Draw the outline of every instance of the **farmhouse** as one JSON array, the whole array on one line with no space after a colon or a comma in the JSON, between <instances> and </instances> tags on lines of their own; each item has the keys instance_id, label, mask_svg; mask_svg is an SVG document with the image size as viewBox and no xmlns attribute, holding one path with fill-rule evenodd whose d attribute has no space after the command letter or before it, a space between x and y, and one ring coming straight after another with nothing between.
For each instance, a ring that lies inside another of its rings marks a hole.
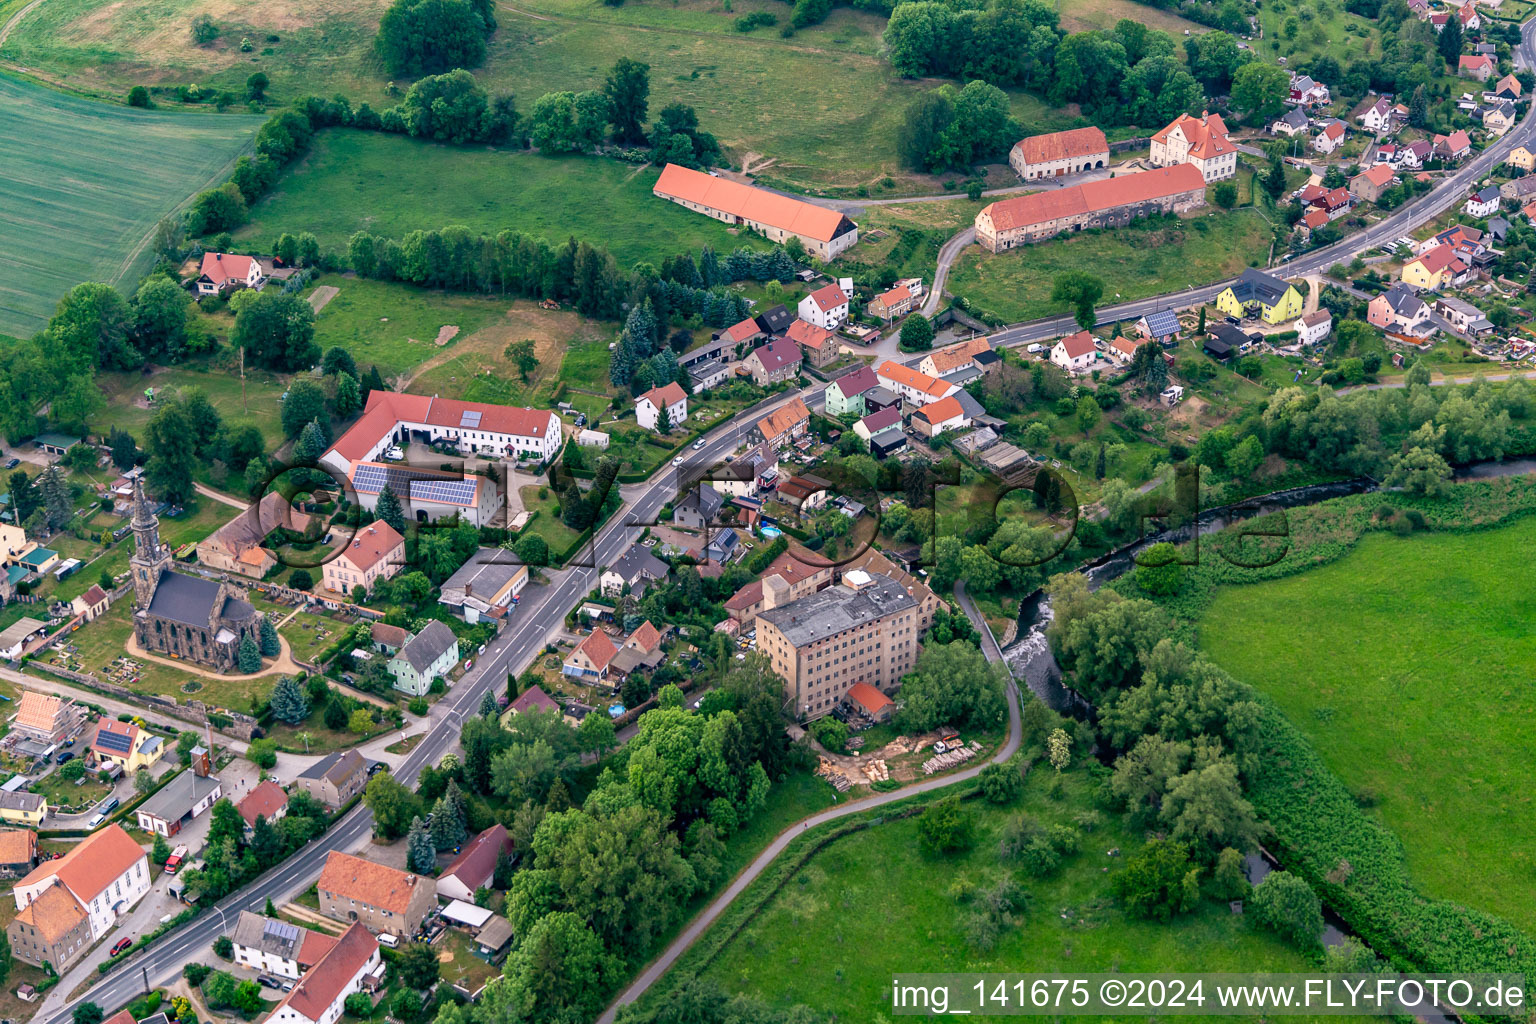
<instances>
[{"instance_id":1,"label":"farmhouse","mask_svg":"<svg viewBox=\"0 0 1536 1024\"><path fill-rule=\"evenodd\" d=\"M376 390L369 393L364 415L329 448L319 462L348 477L358 464L375 460L393 446L404 446L412 442L452 444L462 454L483 454L494 458L513 457L549 461L561 447L561 424L555 412Z\"/></svg>"},{"instance_id":2,"label":"farmhouse","mask_svg":"<svg viewBox=\"0 0 1536 1024\"><path fill-rule=\"evenodd\" d=\"M1387 129L1391 123L1391 104L1385 97L1375 96L1368 96L1350 113L1350 118L1368 130L1379 134Z\"/></svg>"},{"instance_id":3,"label":"farmhouse","mask_svg":"<svg viewBox=\"0 0 1536 1024\"><path fill-rule=\"evenodd\" d=\"M494 824L471 839L437 879L437 894L440 899L455 899L473 903L478 889L491 886L497 865L502 856L512 854L513 843L505 827L500 824ZM546 695L545 700L555 704Z\"/></svg>"},{"instance_id":4,"label":"farmhouse","mask_svg":"<svg viewBox=\"0 0 1536 1024\"><path fill-rule=\"evenodd\" d=\"M1472 78L1481 82L1487 82L1496 70L1496 63L1494 59L1485 55L1461 55L1459 59L1458 72L1459 77Z\"/></svg>"},{"instance_id":5,"label":"farmhouse","mask_svg":"<svg viewBox=\"0 0 1536 1024\"><path fill-rule=\"evenodd\" d=\"M1020 177L1025 180L1062 176L1106 167L1109 159L1109 147L1103 131L1097 127L1086 127L1029 137L1015 144L1010 152L1009 163Z\"/></svg>"},{"instance_id":6,"label":"farmhouse","mask_svg":"<svg viewBox=\"0 0 1536 1024\"><path fill-rule=\"evenodd\" d=\"M917 366L920 371L935 377L944 377L958 371L972 368L984 373L996 366L1000 359L994 351L989 338L985 336L979 336L929 353Z\"/></svg>"},{"instance_id":7,"label":"farmhouse","mask_svg":"<svg viewBox=\"0 0 1536 1024\"><path fill-rule=\"evenodd\" d=\"M265 278L259 261L254 257L213 252L208 252L203 255L196 284L198 295L216 295L241 287L258 288Z\"/></svg>"},{"instance_id":8,"label":"farmhouse","mask_svg":"<svg viewBox=\"0 0 1536 1024\"><path fill-rule=\"evenodd\" d=\"M1199 170L1204 181L1209 182L1231 177L1236 173L1237 146L1229 140L1227 129L1220 115L1204 113L1199 119L1184 113L1152 137L1149 162L1156 167L1167 167L1183 163L1190 163Z\"/></svg>"},{"instance_id":9,"label":"farmhouse","mask_svg":"<svg viewBox=\"0 0 1536 1024\"><path fill-rule=\"evenodd\" d=\"M435 905L435 887L434 880L338 851L331 851L328 856L317 884L320 913L342 922L359 922L374 933L389 933L404 937L413 935L427 914Z\"/></svg>"},{"instance_id":10,"label":"farmhouse","mask_svg":"<svg viewBox=\"0 0 1536 1024\"><path fill-rule=\"evenodd\" d=\"M748 318L722 331L715 338L730 345L739 345L748 343L764 336L765 332L755 318Z\"/></svg>"},{"instance_id":11,"label":"farmhouse","mask_svg":"<svg viewBox=\"0 0 1536 1024\"><path fill-rule=\"evenodd\" d=\"M336 937L242 909L230 934L233 946L235 963L252 970L269 973L296 980L336 944Z\"/></svg>"},{"instance_id":12,"label":"farmhouse","mask_svg":"<svg viewBox=\"0 0 1536 1024\"><path fill-rule=\"evenodd\" d=\"M1311 144L1313 149L1325 155L1333 153L1343 142L1346 135L1346 126L1343 121L1335 119L1327 123L1313 140Z\"/></svg>"},{"instance_id":13,"label":"farmhouse","mask_svg":"<svg viewBox=\"0 0 1536 1024\"><path fill-rule=\"evenodd\" d=\"M912 417L912 426L915 431L929 437L934 437L945 432L964 428L970 425L970 420L957 397L952 395L939 401L926 405L915 412Z\"/></svg>"},{"instance_id":14,"label":"farmhouse","mask_svg":"<svg viewBox=\"0 0 1536 1024\"><path fill-rule=\"evenodd\" d=\"M1204 205L1205 180L1192 164L1177 165L1003 200L985 206L975 218L978 243L994 253L1086 228L1119 226L1152 213L1183 213Z\"/></svg>"},{"instance_id":15,"label":"farmhouse","mask_svg":"<svg viewBox=\"0 0 1536 1024\"><path fill-rule=\"evenodd\" d=\"M1471 139L1465 130L1458 129L1449 135L1436 134L1432 141L1435 158L1455 162L1463 159L1471 153Z\"/></svg>"},{"instance_id":16,"label":"farmhouse","mask_svg":"<svg viewBox=\"0 0 1536 1024\"><path fill-rule=\"evenodd\" d=\"M640 396L636 401L636 419L641 427L660 433L666 433L682 424L688 419L687 396L682 387L673 380L663 386L653 388Z\"/></svg>"},{"instance_id":17,"label":"farmhouse","mask_svg":"<svg viewBox=\"0 0 1536 1024\"><path fill-rule=\"evenodd\" d=\"M150 876L144 851L119 824L112 823L92 834L74 846L59 859L46 861L16 883L13 893L19 913L15 921L36 927L41 923L26 910L52 889L60 889L88 917L90 938L94 941L114 927L120 915L132 908L150 890ZM48 899L62 903L57 893ZM40 914L49 909L46 905L36 913Z\"/></svg>"},{"instance_id":18,"label":"farmhouse","mask_svg":"<svg viewBox=\"0 0 1536 1024\"><path fill-rule=\"evenodd\" d=\"M259 783L235 805L246 825L246 835L248 839L253 836L255 825L259 817L270 823L274 823L284 818L288 808L288 795L277 783L269 778Z\"/></svg>"},{"instance_id":19,"label":"farmhouse","mask_svg":"<svg viewBox=\"0 0 1536 1024\"><path fill-rule=\"evenodd\" d=\"M311 517L296 510L282 494L274 489L262 497L260 501L244 509L211 535L198 543L196 549L199 563L217 571L232 572L258 579L262 578L277 565L276 555L264 545L265 538L276 529L281 528L302 534L309 528Z\"/></svg>"},{"instance_id":20,"label":"farmhouse","mask_svg":"<svg viewBox=\"0 0 1536 1024\"><path fill-rule=\"evenodd\" d=\"M652 191L655 195L727 223L745 226L761 232L771 241L782 243L793 237L799 238L808 252L825 261L830 260L857 242L857 226L844 215L803 201L673 164L667 164Z\"/></svg>"},{"instance_id":21,"label":"farmhouse","mask_svg":"<svg viewBox=\"0 0 1536 1024\"><path fill-rule=\"evenodd\" d=\"M1310 119L1300 107L1293 106L1288 109L1286 113L1271 123L1270 130L1272 134L1290 137L1308 130L1310 126Z\"/></svg>"},{"instance_id":22,"label":"farmhouse","mask_svg":"<svg viewBox=\"0 0 1536 1024\"><path fill-rule=\"evenodd\" d=\"M887 407L868 413L854 424L854 432L868 444L870 452L879 460L904 450L907 446L906 434L901 430L902 416L898 407Z\"/></svg>"}]
</instances>

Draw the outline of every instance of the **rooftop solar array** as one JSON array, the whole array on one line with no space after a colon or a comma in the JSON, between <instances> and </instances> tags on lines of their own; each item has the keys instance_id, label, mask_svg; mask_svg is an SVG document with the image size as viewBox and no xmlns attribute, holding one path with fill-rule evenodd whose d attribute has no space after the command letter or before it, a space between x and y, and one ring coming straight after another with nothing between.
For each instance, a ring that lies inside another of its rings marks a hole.
<instances>
[{"instance_id":1,"label":"rooftop solar array","mask_svg":"<svg viewBox=\"0 0 1536 1024\"><path fill-rule=\"evenodd\" d=\"M386 467L366 463L358 465L354 472L352 482L355 490L376 493L381 491L384 485L388 482L389 474Z\"/></svg>"},{"instance_id":2,"label":"rooftop solar array","mask_svg":"<svg viewBox=\"0 0 1536 1024\"><path fill-rule=\"evenodd\" d=\"M479 427L482 415L481 410L465 410L462 414L460 426L466 428L474 429Z\"/></svg>"},{"instance_id":3,"label":"rooftop solar array","mask_svg":"<svg viewBox=\"0 0 1536 1024\"><path fill-rule=\"evenodd\" d=\"M292 943L299 938L299 929L291 923L273 919L268 919L264 926L264 933Z\"/></svg>"},{"instance_id":4,"label":"rooftop solar array","mask_svg":"<svg viewBox=\"0 0 1536 1024\"><path fill-rule=\"evenodd\" d=\"M131 738L129 734L122 732L103 730L98 731L95 746L100 749L117 753L126 754L131 753Z\"/></svg>"},{"instance_id":5,"label":"rooftop solar array","mask_svg":"<svg viewBox=\"0 0 1536 1024\"><path fill-rule=\"evenodd\" d=\"M456 480L412 480L409 485L409 496L412 501L427 501L465 505L475 505L476 480L471 478Z\"/></svg>"}]
</instances>

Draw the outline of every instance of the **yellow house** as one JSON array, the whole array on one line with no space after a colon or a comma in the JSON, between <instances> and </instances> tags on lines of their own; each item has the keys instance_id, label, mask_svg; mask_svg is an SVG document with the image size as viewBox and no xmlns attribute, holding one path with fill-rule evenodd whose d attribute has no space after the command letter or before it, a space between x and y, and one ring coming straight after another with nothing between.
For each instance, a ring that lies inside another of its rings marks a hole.
<instances>
[{"instance_id":1,"label":"yellow house","mask_svg":"<svg viewBox=\"0 0 1536 1024\"><path fill-rule=\"evenodd\" d=\"M26 537L23 529L8 524L0 523L0 564L10 564L18 560L20 556L34 546Z\"/></svg>"},{"instance_id":2,"label":"yellow house","mask_svg":"<svg viewBox=\"0 0 1536 1024\"><path fill-rule=\"evenodd\" d=\"M1511 166L1519 168L1528 173L1536 169L1536 154L1523 145L1515 148L1506 158L1505 162Z\"/></svg>"},{"instance_id":3,"label":"yellow house","mask_svg":"<svg viewBox=\"0 0 1536 1024\"><path fill-rule=\"evenodd\" d=\"M101 763L117 763L128 773L152 766L160 759L166 749L162 739L142 730L136 725L103 718L100 722L91 745L91 752Z\"/></svg>"},{"instance_id":4,"label":"yellow house","mask_svg":"<svg viewBox=\"0 0 1536 1024\"><path fill-rule=\"evenodd\" d=\"M1235 317L1257 315L1266 323L1279 324L1297 319L1303 311L1303 298L1298 290L1283 280L1255 269L1250 268L1217 296L1216 305L1223 313Z\"/></svg>"},{"instance_id":5,"label":"yellow house","mask_svg":"<svg viewBox=\"0 0 1536 1024\"><path fill-rule=\"evenodd\" d=\"M1443 287L1460 285L1466 279L1469 269L1451 245L1438 245L1427 250L1403 266L1401 280L1419 290L1438 290Z\"/></svg>"},{"instance_id":6,"label":"yellow house","mask_svg":"<svg viewBox=\"0 0 1536 1024\"><path fill-rule=\"evenodd\" d=\"M0 792L0 821L37 827L41 826L48 813L46 798L39 794L19 791L15 792Z\"/></svg>"}]
</instances>

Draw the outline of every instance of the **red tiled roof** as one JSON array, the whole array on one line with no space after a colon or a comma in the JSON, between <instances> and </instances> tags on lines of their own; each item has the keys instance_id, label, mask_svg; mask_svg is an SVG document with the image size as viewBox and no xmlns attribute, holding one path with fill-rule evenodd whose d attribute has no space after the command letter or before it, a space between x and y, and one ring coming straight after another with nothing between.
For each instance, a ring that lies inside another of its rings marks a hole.
<instances>
[{"instance_id":1,"label":"red tiled roof","mask_svg":"<svg viewBox=\"0 0 1536 1024\"><path fill-rule=\"evenodd\" d=\"M1390 166L1386 164L1376 164L1357 175L1355 180L1363 178L1378 187L1385 186L1393 180L1394 174Z\"/></svg>"},{"instance_id":2,"label":"red tiled roof","mask_svg":"<svg viewBox=\"0 0 1536 1024\"><path fill-rule=\"evenodd\" d=\"M848 696L872 715L876 714L893 703L887 696L873 686L865 682L857 682L849 689Z\"/></svg>"},{"instance_id":3,"label":"red tiled roof","mask_svg":"<svg viewBox=\"0 0 1536 1024\"><path fill-rule=\"evenodd\" d=\"M330 851L317 884L320 890L376 908L402 914L407 910L412 897L424 880L419 876L339 851Z\"/></svg>"},{"instance_id":4,"label":"red tiled roof","mask_svg":"<svg viewBox=\"0 0 1536 1024\"><path fill-rule=\"evenodd\" d=\"M949 383L930 376L912 368L888 359L876 371L878 376L936 397L944 397L952 387Z\"/></svg>"},{"instance_id":5,"label":"red tiled roof","mask_svg":"<svg viewBox=\"0 0 1536 1024\"><path fill-rule=\"evenodd\" d=\"M284 1006L312 1021L321 1021L341 996L343 990L377 952L380 945L361 922L354 922L310 970L304 973L294 987L273 1012L273 1019L282 1019Z\"/></svg>"},{"instance_id":6,"label":"red tiled roof","mask_svg":"<svg viewBox=\"0 0 1536 1024\"><path fill-rule=\"evenodd\" d=\"M106 593L101 589L99 585L94 584L84 593L83 598L87 607L92 607L107 599Z\"/></svg>"},{"instance_id":7,"label":"red tiled roof","mask_svg":"<svg viewBox=\"0 0 1536 1024\"><path fill-rule=\"evenodd\" d=\"M1187 114L1182 114L1154 136L1152 141L1164 143L1175 129L1179 129L1189 142L1188 153L1190 157L1203 160L1234 151L1236 147L1228 140L1228 130L1219 114L1208 114L1199 119Z\"/></svg>"},{"instance_id":8,"label":"red tiled roof","mask_svg":"<svg viewBox=\"0 0 1536 1024\"><path fill-rule=\"evenodd\" d=\"M418 422L446 428L462 428L466 411L481 413L476 430L542 439L550 429L558 430L558 421L551 427L553 414L548 411L381 391L371 391L362 417L329 449L350 460L360 460L370 449L400 422Z\"/></svg>"},{"instance_id":9,"label":"red tiled roof","mask_svg":"<svg viewBox=\"0 0 1536 1024\"><path fill-rule=\"evenodd\" d=\"M218 286L230 280L243 281L247 280L251 267L258 261L248 256L210 252L205 252L200 265L199 277L205 277Z\"/></svg>"},{"instance_id":10,"label":"red tiled roof","mask_svg":"<svg viewBox=\"0 0 1536 1024\"><path fill-rule=\"evenodd\" d=\"M729 611L737 611L753 606L762 600L763 588L761 580L755 580L743 586L725 602L724 607Z\"/></svg>"},{"instance_id":11,"label":"red tiled roof","mask_svg":"<svg viewBox=\"0 0 1536 1024\"><path fill-rule=\"evenodd\" d=\"M828 312L848 303L849 299L837 284L829 284L810 293L809 298L824 312Z\"/></svg>"},{"instance_id":12,"label":"red tiled roof","mask_svg":"<svg viewBox=\"0 0 1536 1024\"><path fill-rule=\"evenodd\" d=\"M992 347L989 337L979 336L932 352L929 357L938 373L944 374L972 363L976 356L992 351Z\"/></svg>"},{"instance_id":13,"label":"red tiled roof","mask_svg":"<svg viewBox=\"0 0 1536 1024\"><path fill-rule=\"evenodd\" d=\"M625 646L631 646L647 654L654 650L661 642L661 633L648 619L627 638Z\"/></svg>"},{"instance_id":14,"label":"red tiled roof","mask_svg":"<svg viewBox=\"0 0 1536 1024\"><path fill-rule=\"evenodd\" d=\"M258 817L265 818L270 824L278 812L288 804L288 796L274 781L266 780L259 784L235 806L248 826L254 826Z\"/></svg>"},{"instance_id":15,"label":"red tiled roof","mask_svg":"<svg viewBox=\"0 0 1536 1024\"><path fill-rule=\"evenodd\" d=\"M658 411L672 406L686 399L686 394L676 381L672 381L660 387L653 388L641 395L637 401L649 401Z\"/></svg>"},{"instance_id":16,"label":"red tiled roof","mask_svg":"<svg viewBox=\"0 0 1536 1024\"><path fill-rule=\"evenodd\" d=\"M310 967L316 963L335 947L338 941L338 937L325 933L309 929L302 929L302 940L297 959L301 966Z\"/></svg>"},{"instance_id":17,"label":"red tiled roof","mask_svg":"<svg viewBox=\"0 0 1536 1024\"><path fill-rule=\"evenodd\" d=\"M842 214L799 200L669 163L663 170L653 190L656 194L681 200L825 242L834 239L847 220Z\"/></svg>"},{"instance_id":18,"label":"red tiled roof","mask_svg":"<svg viewBox=\"0 0 1536 1024\"><path fill-rule=\"evenodd\" d=\"M525 691L512 701L509 707L510 711L517 714L527 713L532 710L547 711L559 711L559 705L537 684Z\"/></svg>"},{"instance_id":19,"label":"red tiled roof","mask_svg":"<svg viewBox=\"0 0 1536 1024\"><path fill-rule=\"evenodd\" d=\"M585 654L599 672L605 669L617 653L617 649L604 631L596 629L588 635L576 649Z\"/></svg>"},{"instance_id":20,"label":"red tiled roof","mask_svg":"<svg viewBox=\"0 0 1536 1024\"><path fill-rule=\"evenodd\" d=\"M1415 262L1420 263L1430 274L1437 274L1459 262L1457 253L1454 246L1448 245L1440 245L1427 250L1410 263Z\"/></svg>"},{"instance_id":21,"label":"red tiled roof","mask_svg":"<svg viewBox=\"0 0 1536 1024\"><path fill-rule=\"evenodd\" d=\"M1058 343L1063 347L1068 358L1076 358L1096 351L1096 345L1093 337L1088 331L1079 331L1074 334L1061 338Z\"/></svg>"},{"instance_id":22,"label":"red tiled roof","mask_svg":"<svg viewBox=\"0 0 1536 1024\"><path fill-rule=\"evenodd\" d=\"M1029 226L1070 216L1078 215L1204 189L1205 182L1200 170L1191 164L1183 163L1171 167L1148 170L1100 181L1090 182L1062 189L1045 191L994 202L980 212L990 217L995 228L1000 231Z\"/></svg>"},{"instance_id":23,"label":"red tiled roof","mask_svg":"<svg viewBox=\"0 0 1536 1024\"><path fill-rule=\"evenodd\" d=\"M27 863L36 857L37 834L29 829L2 829L0 833L0 864L18 864Z\"/></svg>"},{"instance_id":24,"label":"red tiled roof","mask_svg":"<svg viewBox=\"0 0 1536 1024\"><path fill-rule=\"evenodd\" d=\"M374 566L378 561L403 543L403 537L386 522L379 519L356 532L343 552L348 562L361 571L366 571Z\"/></svg>"},{"instance_id":25,"label":"red tiled roof","mask_svg":"<svg viewBox=\"0 0 1536 1024\"><path fill-rule=\"evenodd\" d=\"M1486 55L1462 55L1459 59L1459 70L1471 70L1475 71L1485 69L1491 70L1494 66L1492 59Z\"/></svg>"},{"instance_id":26,"label":"red tiled roof","mask_svg":"<svg viewBox=\"0 0 1536 1024\"><path fill-rule=\"evenodd\" d=\"M25 727L41 732L51 732L57 725L58 717L63 711L66 705L65 701L54 695L24 690L19 701L14 724L19 727Z\"/></svg>"},{"instance_id":27,"label":"red tiled roof","mask_svg":"<svg viewBox=\"0 0 1536 1024\"><path fill-rule=\"evenodd\" d=\"M1338 139L1343 137L1346 131L1346 125L1341 121L1335 121L1326 126L1321 134L1325 135L1332 139Z\"/></svg>"},{"instance_id":28,"label":"red tiled roof","mask_svg":"<svg viewBox=\"0 0 1536 1024\"><path fill-rule=\"evenodd\" d=\"M737 343L743 342L759 335L763 332L754 318L748 318L722 331L722 337Z\"/></svg>"},{"instance_id":29,"label":"red tiled roof","mask_svg":"<svg viewBox=\"0 0 1536 1024\"><path fill-rule=\"evenodd\" d=\"M1111 348L1120 353L1127 356L1134 356L1135 352L1141 345L1149 343L1148 339L1139 337L1135 338L1129 338L1117 335L1111 342Z\"/></svg>"},{"instance_id":30,"label":"red tiled roof","mask_svg":"<svg viewBox=\"0 0 1536 1024\"><path fill-rule=\"evenodd\" d=\"M880 385L878 378L872 369L866 365L862 365L857 368L835 379L832 383L836 384L845 398L852 398Z\"/></svg>"},{"instance_id":31,"label":"red tiled roof","mask_svg":"<svg viewBox=\"0 0 1536 1024\"><path fill-rule=\"evenodd\" d=\"M61 858L41 864L16 884L17 888L29 886L55 876L80 900L88 904L145 855L143 850L119 824L112 823L79 842Z\"/></svg>"},{"instance_id":32,"label":"red tiled roof","mask_svg":"<svg viewBox=\"0 0 1536 1024\"><path fill-rule=\"evenodd\" d=\"M444 870L440 877L455 877L472 892L489 883L493 876L498 859L503 851L510 853L513 845L506 828L498 823L485 830L467 843L456 857Z\"/></svg>"},{"instance_id":33,"label":"red tiled roof","mask_svg":"<svg viewBox=\"0 0 1536 1024\"><path fill-rule=\"evenodd\" d=\"M820 350L822 346L835 337L833 332L797 318L790 325L785 334L785 338L789 340L811 349Z\"/></svg>"},{"instance_id":34,"label":"red tiled roof","mask_svg":"<svg viewBox=\"0 0 1536 1024\"><path fill-rule=\"evenodd\" d=\"M1027 165L1109 152L1105 133L1098 127L1085 127L1025 138L1015 145Z\"/></svg>"},{"instance_id":35,"label":"red tiled roof","mask_svg":"<svg viewBox=\"0 0 1536 1024\"><path fill-rule=\"evenodd\" d=\"M935 425L946 422L957 417L964 417L964 410L956 396L951 395L938 401L925 405L914 414L915 417L921 417L929 423Z\"/></svg>"},{"instance_id":36,"label":"red tiled roof","mask_svg":"<svg viewBox=\"0 0 1536 1024\"><path fill-rule=\"evenodd\" d=\"M902 284L876 295L875 300L887 308L912 298L908 285Z\"/></svg>"},{"instance_id":37,"label":"red tiled roof","mask_svg":"<svg viewBox=\"0 0 1536 1024\"><path fill-rule=\"evenodd\" d=\"M801 423L808 421L809 411L803 400L797 396L783 406L771 412L757 423L765 441L772 442Z\"/></svg>"},{"instance_id":38,"label":"red tiled roof","mask_svg":"<svg viewBox=\"0 0 1536 1024\"><path fill-rule=\"evenodd\" d=\"M53 945L88 918L87 910L63 885L50 885L40 893L25 907L16 914L15 920L36 930L47 944Z\"/></svg>"},{"instance_id":39,"label":"red tiled roof","mask_svg":"<svg viewBox=\"0 0 1536 1024\"><path fill-rule=\"evenodd\" d=\"M101 740L102 734L113 734L126 737L128 754L137 748L140 731L136 725L109 719L101 719L92 738L91 749L101 751L106 751L121 756L125 753L121 748L102 744Z\"/></svg>"},{"instance_id":40,"label":"red tiled roof","mask_svg":"<svg viewBox=\"0 0 1536 1024\"><path fill-rule=\"evenodd\" d=\"M1301 219L1308 229L1316 229L1329 223L1329 219L1327 214L1324 210L1318 209L1312 209Z\"/></svg>"}]
</instances>

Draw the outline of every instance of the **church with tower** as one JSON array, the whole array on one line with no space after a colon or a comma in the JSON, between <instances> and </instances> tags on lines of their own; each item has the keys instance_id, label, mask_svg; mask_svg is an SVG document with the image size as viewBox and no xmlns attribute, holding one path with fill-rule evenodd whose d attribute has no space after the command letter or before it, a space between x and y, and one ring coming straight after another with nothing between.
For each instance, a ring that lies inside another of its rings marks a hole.
<instances>
[{"instance_id":1,"label":"church with tower","mask_svg":"<svg viewBox=\"0 0 1536 1024\"><path fill-rule=\"evenodd\" d=\"M172 567L172 551L160 541L158 525L139 478L134 485L132 529L136 547L129 564L135 592L134 631L141 650L179 658L222 672L235 672L239 645L246 636L259 645L263 614L244 599L242 590L232 585L177 572Z\"/></svg>"}]
</instances>

